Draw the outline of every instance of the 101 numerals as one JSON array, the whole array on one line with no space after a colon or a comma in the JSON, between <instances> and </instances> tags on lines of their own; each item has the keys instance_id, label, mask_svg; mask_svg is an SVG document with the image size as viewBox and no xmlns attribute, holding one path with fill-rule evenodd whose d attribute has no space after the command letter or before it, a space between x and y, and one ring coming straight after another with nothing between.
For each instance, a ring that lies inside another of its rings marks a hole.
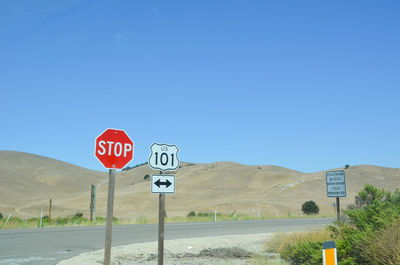
<instances>
[{"instance_id":1,"label":"101 numerals","mask_svg":"<svg viewBox=\"0 0 400 265\"><path fill-rule=\"evenodd\" d=\"M174 162L175 158L174 154L170 154L170 156L168 156L168 154L164 152L159 156L159 153L157 152L155 152L155 164L156 166L159 165L159 162L164 166L168 165L169 161L172 167L174 166ZM171 158L170 160L168 159Z\"/></svg>"}]
</instances>

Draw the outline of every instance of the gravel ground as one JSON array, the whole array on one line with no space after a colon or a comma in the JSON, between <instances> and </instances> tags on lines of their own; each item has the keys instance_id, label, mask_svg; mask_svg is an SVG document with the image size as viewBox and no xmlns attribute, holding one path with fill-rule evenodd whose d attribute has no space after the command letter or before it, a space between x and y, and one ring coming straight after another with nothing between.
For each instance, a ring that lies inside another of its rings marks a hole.
<instances>
[{"instance_id":1,"label":"gravel ground","mask_svg":"<svg viewBox=\"0 0 400 265\"><path fill-rule=\"evenodd\" d=\"M171 240L164 241L164 265L206 265L223 264L236 265L253 264L255 257L265 255L264 248L264 243L271 238L271 234L254 234L250 235L227 236L215 237L208 237L187 239ZM141 243L117 247L113 247L111 253L112 255L111 264L116 265L129 265L142 264L157 265L158 242L150 242L148 243ZM96 265L103 264L104 258L104 250L99 250L93 252L85 253L67 260L62 261L57 265Z\"/></svg>"}]
</instances>

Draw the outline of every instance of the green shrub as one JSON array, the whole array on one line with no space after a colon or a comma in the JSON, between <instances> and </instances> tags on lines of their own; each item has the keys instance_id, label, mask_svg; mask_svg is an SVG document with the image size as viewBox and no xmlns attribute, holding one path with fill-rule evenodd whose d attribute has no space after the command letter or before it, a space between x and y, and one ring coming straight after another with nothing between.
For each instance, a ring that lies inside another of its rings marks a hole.
<instances>
[{"instance_id":1,"label":"green shrub","mask_svg":"<svg viewBox=\"0 0 400 265\"><path fill-rule=\"evenodd\" d=\"M338 243L338 255L343 264L391 264L389 263L377 263L375 258L365 255L365 248L371 244L374 245L378 238L382 239L380 245L385 247L385 249L393 252L387 255L394 257L396 254L391 247L387 247L392 244L388 242L389 237L385 236L394 224L400 220L400 191L392 193L380 190L370 185L366 185L362 191L358 193L355 199L355 204L350 206L346 211L341 221L331 228L332 232L336 235Z\"/></svg>"},{"instance_id":2,"label":"green shrub","mask_svg":"<svg viewBox=\"0 0 400 265\"><path fill-rule=\"evenodd\" d=\"M53 222L58 225L62 225L63 226L68 224L68 217L58 217L54 219L53 218Z\"/></svg>"},{"instance_id":3,"label":"green shrub","mask_svg":"<svg viewBox=\"0 0 400 265\"><path fill-rule=\"evenodd\" d=\"M318 264L322 264L322 251L321 251L323 242L327 241L331 239L330 231L325 228L316 231L304 232L291 233L285 234L277 234L273 236L271 240L267 242L266 247L267 251L280 253L282 258L289 262L291 264Z\"/></svg>"},{"instance_id":4,"label":"green shrub","mask_svg":"<svg viewBox=\"0 0 400 265\"><path fill-rule=\"evenodd\" d=\"M313 201L306 201L302 206L302 212L305 214L309 215L314 214L318 214L319 212L319 208L317 204Z\"/></svg>"},{"instance_id":5,"label":"green shrub","mask_svg":"<svg viewBox=\"0 0 400 265\"><path fill-rule=\"evenodd\" d=\"M322 264L322 254L321 247L324 242L314 241L301 241L294 245L289 245L283 249L281 253L281 257L286 260L291 264L296 265L303 265Z\"/></svg>"},{"instance_id":6,"label":"green shrub","mask_svg":"<svg viewBox=\"0 0 400 265\"><path fill-rule=\"evenodd\" d=\"M366 185L363 190L359 192L355 199L354 205L349 206L342 216L340 220L330 227L331 239L336 242L338 257L338 263L342 265L383 265L400 264L400 192L396 191L393 193L378 189L370 185ZM321 253L323 241L316 239L298 240L293 243L286 244L278 250L281 256L292 264L322 264Z\"/></svg>"},{"instance_id":7,"label":"green shrub","mask_svg":"<svg viewBox=\"0 0 400 265\"><path fill-rule=\"evenodd\" d=\"M208 217L212 215L213 214L205 212L201 212L197 214L197 216L202 217Z\"/></svg>"},{"instance_id":8,"label":"green shrub","mask_svg":"<svg viewBox=\"0 0 400 265\"><path fill-rule=\"evenodd\" d=\"M144 177L145 182L146 180L150 180L150 175L148 174L147 173Z\"/></svg>"},{"instance_id":9,"label":"green shrub","mask_svg":"<svg viewBox=\"0 0 400 265\"><path fill-rule=\"evenodd\" d=\"M106 218L101 216L97 216L96 218L96 222L99 223L105 223L106 222Z\"/></svg>"},{"instance_id":10,"label":"green shrub","mask_svg":"<svg viewBox=\"0 0 400 265\"><path fill-rule=\"evenodd\" d=\"M18 217L10 217L9 222L9 223L20 224L24 223L24 220Z\"/></svg>"},{"instance_id":11,"label":"green shrub","mask_svg":"<svg viewBox=\"0 0 400 265\"><path fill-rule=\"evenodd\" d=\"M195 217L196 215L197 214L193 211L192 211L188 213L187 217Z\"/></svg>"},{"instance_id":12,"label":"green shrub","mask_svg":"<svg viewBox=\"0 0 400 265\"><path fill-rule=\"evenodd\" d=\"M74 217L75 218L82 218L83 217L83 213L79 213L79 212L75 214Z\"/></svg>"},{"instance_id":13,"label":"green shrub","mask_svg":"<svg viewBox=\"0 0 400 265\"><path fill-rule=\"evenodd\" d=\"M0 219L4 218L3 217L3 215L0 211Z\"/></svg>"}]
</instances>

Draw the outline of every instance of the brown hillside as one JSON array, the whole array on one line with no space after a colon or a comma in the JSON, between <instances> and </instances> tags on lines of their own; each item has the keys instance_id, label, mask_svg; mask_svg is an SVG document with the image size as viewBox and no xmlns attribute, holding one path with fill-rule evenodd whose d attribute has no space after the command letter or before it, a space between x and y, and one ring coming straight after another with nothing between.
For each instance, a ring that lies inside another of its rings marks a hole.
<instances>
[{"instance_id":1,"label":"brown hillside","mask_svg":"<svg viewBox=\"0 0 400 265\"><path fill-rule=\"evenodd\" d=\"M26 153L10 151L0 151L0 178L1 182L0 191L0 212L9 213L25 216L36 216L42 207L47 208L49 198L57 199L75 197L82 193L87 191L91 184L98 184L106 180L104 173L90 170L57 160L41 156Z\"/></svg>"},{"instance_id":2,"label":"brown hillside","mask_svg":"<svg viewBox=\"0 0 400 265\"><path fill-rule=\"evenodd\" d=\"M217 162L209 164L182 163L176 175L176 194L166 196L166 207L168 216L184 216L191 211L202 211L213 212L216 206L219 212L231 213L235 211L251 215L253 211L272 216L283 216L299 214L303 202L313 199L320 207L323 214L334 214L332 204L335 200L326 196L325 177L324 172L304 173L280 167L267 165L251 166L230 162ZM89 184L97 184L97 214L104 216L106 211L108 176L106 172L96 172L59 161L34 155L16 152L0 151L0 178L3 184L0 188L0 212L16 214L20 216L37 216L41 208L48 209L48 198L53 198L53 215L66 215L80 212L89 215ZM144 165L130 170L117 172L114 209L115 216L134 219L140 216L149 217L156 217L158 212L158 195L150 193L150 182L144 180L144 176L159 173ZM353 202L355 194L362 189L365 184L371 184L392 191L400 188L400 169L371 166L354 166L346 170L348 197L340 199L343 207Z\"/></svg>"}]
</instances>

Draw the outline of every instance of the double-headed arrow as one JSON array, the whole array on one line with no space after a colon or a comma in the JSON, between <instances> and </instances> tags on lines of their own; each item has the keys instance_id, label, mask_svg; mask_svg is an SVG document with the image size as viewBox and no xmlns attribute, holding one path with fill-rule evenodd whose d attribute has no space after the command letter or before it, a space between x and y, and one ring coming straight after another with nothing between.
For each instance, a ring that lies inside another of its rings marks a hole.
<instances>
[{"instance_id":1,"label":"double-headed arrow","mask_svg":"<svg viewBox=\"0 0 400 265\"><path fill-rule=\"evenodd\" d=\"M159 181L161 180L159 178L155 183L156 186L160 188L161 185L165 185L167 189L172 183L167 179L166 182Z\"/></svg>"}]
</instances>

